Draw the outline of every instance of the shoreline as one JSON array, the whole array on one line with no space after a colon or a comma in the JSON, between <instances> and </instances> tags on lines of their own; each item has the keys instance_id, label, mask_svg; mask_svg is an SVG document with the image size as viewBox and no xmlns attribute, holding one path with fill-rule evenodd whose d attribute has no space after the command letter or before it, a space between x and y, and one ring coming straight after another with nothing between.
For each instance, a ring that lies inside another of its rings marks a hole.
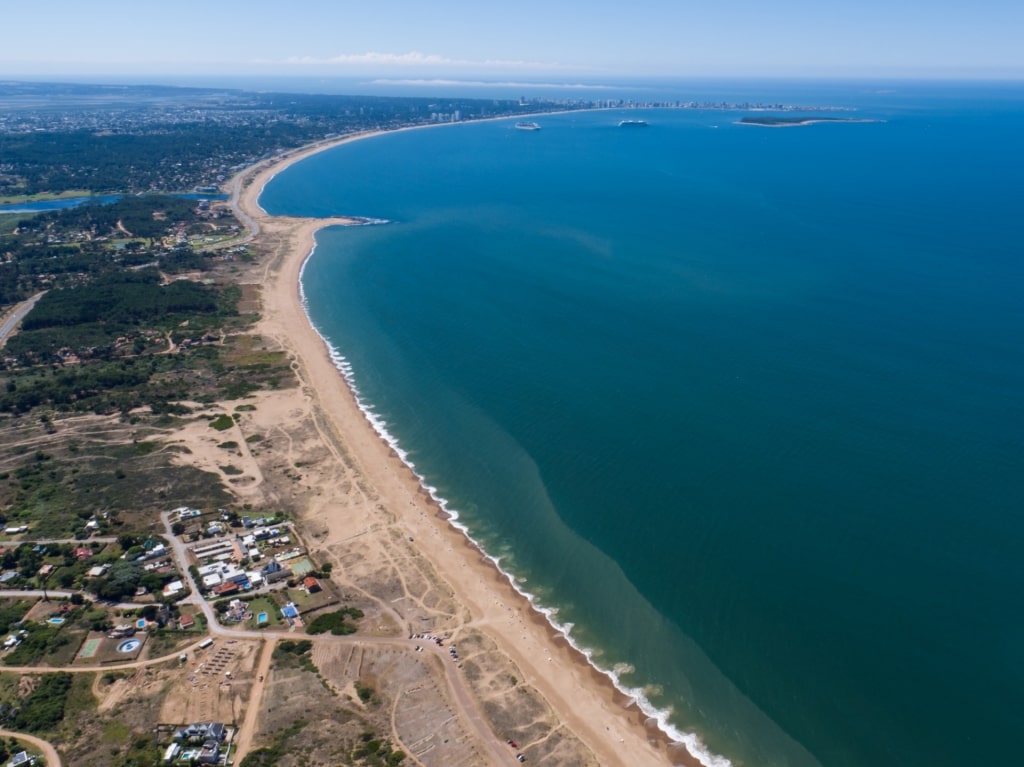
<instances>
[{"instance_id":1,"label":"shoreline","mask_svg":"<svg viewBox=\"0 0 1024 767\"><path fill-rule=\"evenodd\" d=\"M326 226L368 223L358 218L297 218L269 216L257 203L265 185L284 169L312 155L340 145L393 132L449 125L445 123L367 132L321 142L267 159L245 170L231 180L232 202L255 237L270 229L288 239L281 252L266 264L262 289L265 312L261 324L266 334L278 337L296 362L298 376L332 427L333 438L340 441L344 453L360 464L386 507L410 533L415 532L416 545L472 617L468 626L483 630L522 671L526 681L543 695L560 721L576 735L603 765L703 764L691 750L700 745L671 740L654 713L642 711L639 702L617 686L610 673L597 667L515 584L513 579L485 552L406 461L392 439L375 424L346 373L344 361L317 331L307 314L301 286L301 272L316 246L316 233ZM513 636L499 627L519 620ZM728 761L706 752L705 757L723 765Z\"/></svg>"}]
</instances>

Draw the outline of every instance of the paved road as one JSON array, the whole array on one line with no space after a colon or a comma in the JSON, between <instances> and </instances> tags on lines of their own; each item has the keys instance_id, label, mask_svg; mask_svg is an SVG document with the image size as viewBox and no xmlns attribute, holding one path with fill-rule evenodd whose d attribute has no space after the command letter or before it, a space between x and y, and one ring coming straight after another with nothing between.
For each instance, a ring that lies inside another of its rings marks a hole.
<instances>
[{"instance_id":1,"label":"paved road","mask_svg":"<svg viewBox=\"0 0 1024 767\"><path fill-rule=\"evenodd\" d=\"M23 544L44 545L51 545L72 544L82 547L87 547L92 542L109 543L113 543L117 541L117 537L92 537L87 539L46 539L0 540L0 545L12 545L19 546Z\"/></svg>"},{"instance_id":2,"label":"paved road","mask_svg":"<svg viewBox=\"0 0 1024 767\"><path fill-rule=\"evenodd\" d=\"M87 601L94 602L98 599L95 595L83 592L77 592L62 590L40 589L34 590L0 589L0 598L17 597L60 599L70 599L72 595L77 593ZM137 610L155 604L151 603L120 602L107 605L114 608L124 610Z\"/></svg>"},{"instance_id":3,"label":"paved road","mask_svg":"<svg viewBox=\"0 0 1024 767\"><path fill-rule=\"evenodd\" d=\"M31 310L39 299L43 296L46 290L37 294L31 298L19 304L5 317L0 325L0 346L3 346L9 335L11 335L18 324Z\"/></svg>"},{"instance_id":4,"label":"paved road","mask_svg":"<svg viewBox=\"0 0 1024 767\"><path fill-rule=\"evenodd\" d=\"M259 224L243 210L240 204L240 198L244 180L255 177L255 172L236 174L232 179L230 185L230 198L229 203L233 213L248 231L248 235L240 241L248 241L256 237L259 232ZM251 170L261 167L265 164L261 162Z\"/></svg>"},{"instance_id":5,"label":"paved road","mask_svg":"<svg viewBox=\"0 0 1024 767\"><path fill-rule=\"evenodd\" d=\"M217 243L214 247L222 247L227 244L235 245L251 241L259 234L260 229L258 221L249 216L239 203L246 181L253 179L269 164L275 163L296 152L304 152L310 149L330 146L358 136L361 132L355 132L350 134L336 136L316 142L264 159L232 177L228 185L228 189L230 196L228 201L233 213L248 231L248 234L238 239L233 239L224 243Z\"/></svg>"},{"instance_id":6,"label":"paved road","mask_svg":"<svg viewBox=\"0 0 1024 767\"><path fill-rule=\"evenodd\" d=\"M201 597L199 589L188 568L189 560L187 546L171 531L170 512L162 512L161 516L179 571L190 590L190 595L178 601L178 605L189 604L199 607L206 618L211 634L223 634L228 632L218 622L216 614L209 602ZM262 638L262 633L258 633L258 637Z\"/></svg>"},{"instance_id":7,"label":"paved road","mask_svg":"<svg viewBox=\"0 0 1024 767\"><path fill-rule=\"evenodd\" d=\"M31 735L0 729L0 737L12 737L24 742L28 743L43 753L46 761L46 767L62 767L62 762L56 749L48 742Z\"/></svg>"}]
</instances>

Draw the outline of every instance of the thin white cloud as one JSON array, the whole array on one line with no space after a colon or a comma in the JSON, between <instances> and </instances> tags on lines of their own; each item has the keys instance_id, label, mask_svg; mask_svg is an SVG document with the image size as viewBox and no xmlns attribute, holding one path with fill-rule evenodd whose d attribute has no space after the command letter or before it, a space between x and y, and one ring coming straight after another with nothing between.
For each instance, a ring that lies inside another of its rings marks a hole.
<instances>
[{"instance_id":1,"label":"thin white cloud","mask_svg":"<svg viewBox=\"0 0 1024 767\"><path fill-rule=\"evenodd\" d=\"M612 90L619 86L596 84L498 81L463 80L447 79L387 79L379 78L371 81L371 84L390 85L423 86L459 86L482 87L550 89L567 90L571 89L584 90Z\"/></svg>"},{"instance_id":2,"label":"thin white cloud","mask_svg":"<svg viewBox=\"0 0 1024 767\"><path fill-rule=\"evenodd\" d=\"M422 68L443 67L482 69L557 70L579 70L584 69L555 62L540 62L496 59L474 60L452 58L436 54L426 54L415 51L398 54L397 53L372 52L344 54L326 58L306 56L295 56L285 59L283 63L295 65L345 65L368 66L402 66Z\"/></svg>"}]
</instances>

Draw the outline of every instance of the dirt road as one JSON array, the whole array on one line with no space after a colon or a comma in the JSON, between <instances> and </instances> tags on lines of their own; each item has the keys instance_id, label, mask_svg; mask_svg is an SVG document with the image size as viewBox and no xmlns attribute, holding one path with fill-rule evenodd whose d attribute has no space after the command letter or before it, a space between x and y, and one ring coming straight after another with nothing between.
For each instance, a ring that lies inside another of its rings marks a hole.
<instances>
[{"instance_id":1,"label":"dirt road","mask_svg":"<svg viewBox=\"0 0 1024 767\"><path fill-rule=\"evenodd\" d=\"M278 637L266 636L259 662L254 670L255 680L252 687L244 721L239 729L236 741L235 762L239 762L250 750L262 701L270 671L272 657Z\"/></svg>"},{"instance_id":2,"label":"dirt road","mask_svg":"<svg viewBox=\"0 0 1024 767\"><path fill-rule=\"evenodd\" d=\"M12 737L29 744L40 751L41 751L46 761L46 767L62 767L62 762L56 749L48 742L31 735L0 729L0 737Z\"/></svg>"}]
</instances>

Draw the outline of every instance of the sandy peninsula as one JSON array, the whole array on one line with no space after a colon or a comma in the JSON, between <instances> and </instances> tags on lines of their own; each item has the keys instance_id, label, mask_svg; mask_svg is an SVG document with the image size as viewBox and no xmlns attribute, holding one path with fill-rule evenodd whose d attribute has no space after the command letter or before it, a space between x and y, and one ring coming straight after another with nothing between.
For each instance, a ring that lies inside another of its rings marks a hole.
<instances>
[{"instance_id":1,"label":"sandy peninsula","mask_svg":"<svg viewBox=\"0 0 1024 767\"><path fill-rule=\"evenodd\" d=\"M428 617L449 636L479 636L495 647L518 681L545 702L558 722L556 729L569 733L575 756L557 762L632 767L699 764L680 744L670 744L654 723L564 640L511 586L505 577L457 530L423 490L417 478L372 428L307 318L299 294L299 274L320 227L356 223L351 218L307 219L268 216L257 204L264 185L286 167L316 153L345 142L376 135L372 133L314 145L253 166L231 181L232 203L252 233L253 245L259 255L261 318L256 331L286 350L301 384L297 392L269 397L257 410L268 426L304 418L315 424L314 444L306 449L324 456L311 476L299 520L307 540L314 541L319 555L333 559L356 574L373 562L392 562L403 580L425 581L424 591L442 593L440 602L371 594L373 580L353 578L351 585L381 602L381 633L408 636ZM484 763L514 763L501 735L490 725L495 744L480 744ZM466 683L470 698L459 716L472 718L485 709L478 688Z\"/></svg>"}]
</instances>

